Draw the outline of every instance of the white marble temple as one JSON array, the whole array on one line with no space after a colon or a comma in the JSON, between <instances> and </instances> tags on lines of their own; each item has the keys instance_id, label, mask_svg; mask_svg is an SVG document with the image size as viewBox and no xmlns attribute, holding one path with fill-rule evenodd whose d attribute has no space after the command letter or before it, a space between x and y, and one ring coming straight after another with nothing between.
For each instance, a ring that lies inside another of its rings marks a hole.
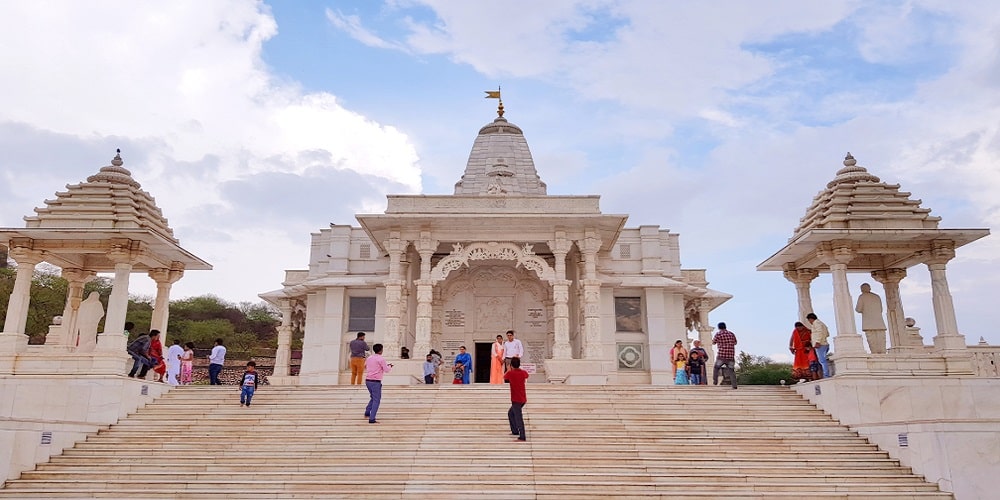
<instances>
[{"instance_id":1,"label":"white marble temple","mask_svg":"<svg viewBox=\"0 0 1000 500\"><path fill-rule=\"evenodd\" d=\"M598 196L550 196L538 174L522 130L501 115L480 129L453 195L389 195L385 213L356 215L360 226L332 225L313 234L308 269L287 270L282 288L259 296L292 314L283 314L282 329L304 331L303 354L299 378L293 382L284 368L271 380L283 383L336 384L347 382L347 343L365 330L369 344L383 343L387 359L398 358L402 346L419 360L433 347L450 362L452 346L466 345L471 355L489 347L495 336L511 328L528 348L527 359L537 369L530 381L576 384L673 384L668 351L674 340L711 335L708 313L732 297L709 288L705 270L681 268L679 235L653 225L627 228L627 215L601 213ZM390 377L392 383L413 383L421 378L398 374ZM291 336L279 337L279 352L287 349ZM374 299L374 314L365 308L364 299Z\"/></svg>"}]
</instances>

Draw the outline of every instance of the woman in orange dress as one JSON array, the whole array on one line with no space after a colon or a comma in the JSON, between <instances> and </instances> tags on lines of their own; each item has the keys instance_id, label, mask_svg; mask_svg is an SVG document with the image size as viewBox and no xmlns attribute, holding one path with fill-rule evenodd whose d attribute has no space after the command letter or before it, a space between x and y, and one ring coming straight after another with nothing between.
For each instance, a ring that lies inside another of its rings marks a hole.
<instances>
[{"instance_id":1,"label":"woman in orange dress","mask_svg":"<svg viewBox=\"0 0 1000 500\"><path fill-rule=\"evenodd\" d=\"M501 335L497 335L491 350L491 359L490 384L503 384L504 364L504 353L503 338Z\"/></svg>"},{"instance_id":2,"label":"woman in orange dress","mask_svg":"<svg viewBox=\"0 0 1000 500\"><path fill-rule=\"evenodd\" d=\"M812 376L809 370L809 353L806 347L808 343L811 347L811 331L802 322L796 322L789 343L789 349L794 356L792 366L792 377L797 380L800 379L812 380Z\"/></svg>"}]
</instances>

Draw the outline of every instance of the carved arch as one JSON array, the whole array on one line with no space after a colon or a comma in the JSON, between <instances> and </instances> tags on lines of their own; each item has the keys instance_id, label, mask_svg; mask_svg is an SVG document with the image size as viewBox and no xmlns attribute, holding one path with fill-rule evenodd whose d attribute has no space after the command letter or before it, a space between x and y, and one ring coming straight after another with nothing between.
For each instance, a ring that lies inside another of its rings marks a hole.
<instances>
[{"instance_id":1,"label":"carved arch","mask_svg":"<svg viewBox=\"0 0 1000 500\"><path fill-rule=\"evenodd\" d=\"M555 279L555 271L544 259L533 253L531 243L520 246L510 242L478 242L464 246L460 243L454 243L452 252L441 260L431 271L431 280L436 283L442 281L453 271L463 266L468 266L470 261L479 260L511 260L516 262L516 267L521 266L537 275L539 279L551 282Z\"/></svg>"}]
</instances>

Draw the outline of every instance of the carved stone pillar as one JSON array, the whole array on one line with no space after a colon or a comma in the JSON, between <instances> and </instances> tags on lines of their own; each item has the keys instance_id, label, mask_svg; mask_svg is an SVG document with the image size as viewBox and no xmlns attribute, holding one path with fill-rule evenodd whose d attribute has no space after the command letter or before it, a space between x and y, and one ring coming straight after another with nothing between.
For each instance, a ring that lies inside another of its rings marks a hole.
<instances>
[{"instance_id":1,"label":"carved stone pillar","mask_svg":"<svg viewBox=\"0 0 1000 500\"><path fill-rule=\"evenodd\" d=\"M441 342L443 315L441 287L432 287L432 311L431 334L431 346L436 349L440 348ZM436 303L438 307L435 315L433 307Z\"/></svg>"},{"instance_id":2,"label":"carved stone pillar","mask_svg":"<svg viewBox=\"0 0 1000 500\"><path fill-rule=\"evenodd\" d=\"M172 284L176 282L183 277L184 269L183 263L177 262L173 262L170 268L159 268L148 271L149 277L155 281L157 286L157 292L152 313L150 330L159 330L161 341L165 347L169 345L167 341L169 313L169 300Z\"/></svg>"},{"instance_id":3,"label":"carved stone pillar","mask_svg":"<svg viewBox=\"0 0 1000 500\"><path fill-rule=\"evenodd\" d=\"M798 316L801 322L806 322L805 316L814 311L811 299L811 283L820 273L814 269L797 269L792 266L786 265L784 272L784 277L795 285L797 294L798 310Z\"/></svg>"},{"instance_id":4,"label":"carved stone pillar","mask_svg":"<svg viewBox=\"0 0 1000 500\"><path fill-rule=\"evenodd\" d=\"M281 313L281 323L277 330L277 347L273 375L281 377L289 376L290 371L292 326L292 307L290 299L283 299L279 301L279 309Z\"/></svg>"},{"instance_id":5,"label":"carved stone pillar","mask_svg":"<svg viewBox=\"0 0 1000 500\"><path fill-rule=\"evenodd\" d=\"M554 339L552 355L553 359L572 359L572 347L570 343L569 332L569 327L570 323L568 302L569 298L569 287L571 282L568 280L558 280L553 285L553 317Z\"/></svg>"},{"instance_id":6,"label":"carved stone pillar","mask_svg":"<svg viewBox=\"0 0 1000 500\"><path fill-rule=\"evenodd\" d=\"M398 233L393 233L385 244L390 258L389 271L389 277L385 282L386 294L385 334L383 340L383 354L386 358L397 359L400 353L400 325L402 290L404 283L400 275L400 265L402 254L405 250L406 246L404 241L400 239Z\"/></svg>"},{"instance_id":7,"label":"carved stone pillar","mask_svg":"<svg viewBox=\"0 0 1000 500\"><path fill-rule=\"evenodd\" d=\"M708 354L708 360L705 366L714 366L715 358L714 347L712 344L712 336L713 328L709 320L709 313L711 306L711 299L698 299L698 312L699 318L698 333L702 346Z\"/></svg>"},{"instance_id":8,"label":"carved stone pillar","mask_svg":"<svg viewBox=\"0 0 1000 500\"><path fill-rule=\"evenodd\" d=\"M855 256L855 251L846 244L827 243L822 244L817 251L817 256L830 266L833 280L835 316L837 331L834 341L835 351L838 355L845 356L865 355L862 336L857 331L854 316L854 309L847 279L847 265Z\"/></svg>"},{"instance_id":9,"label":"carved stone pillar","mask_svg":"<svg viewBox=\"0 0 1000 500\"><path fill-rule=\"evenodd\" d=\"M17 264L15 283L8 302L7 311L4 325L3 334L25 334L26 323L30 300L30 288L35 268L43 259L42 253L24 247L12 245L9 251L9 255Z\"/></svg>"},{"instance_id":10,"label":"carved stone pillar","mask_svg":"<svg viewBox=\"0 0 1000 500\"><path fill-rule=\"evenodd\" d=\"M601 343L600 314L601 282L597 277L596 267L597 263L597 254L602 242L595 232L588 230L581 249L584 256L585 271L583 283L584 307L584 337L585 341L584 358L589 359L599 359L604 357L603 348Z\"/></svg>"},{"instance_id":11,"label":"carved stone pillar","mask_svg":"<svg viewBox=\"0 0 1000 500\"><path fill-rule=\"evenodd\" d=\"M955 257L954 243L946 240L935 240L932 244L932 248L925 261L930 274L932 293L932 301L937 329L937 334L934 338L934 344L938 349L967 351L965 337L958 332L957 320L946 274L946 263Z\"/></svg>"},{"instance_id":12,"label":"carved stone pillar","mask_svg":"<svg viewBox=\"0 0 1000 500\"><path fill-rule=\"evenodd\" d=\"M114 278L105 321L104 330L98 337L98 349L103 350L120 352L124 351L127 340L124 334L124 328L127 312L130 275L137 255L139 242L127 240L113 242L112 248L108 253L109 259L115 263Z\"/></svg>"},{"instance_id":13,"label":"carved stone pillar","mask_svg":"<svg viewBox=\"0 0 1000 500\"><path fill-rule=\"evenodd\" d=\"M62 325L57 336L47 335L44 345L77 346L77 329L79 309L83 299L84 286L89 281L93 279L96 273L75 268L63 268L61 276L68 281L67 301L64 308Z\"/></svg>"},{"instance_id":14,"label":"carved stone pillar","mask_svg":"<svg viewBox=\"0 0 1000 500\"><path fill-rule=\"evenodd\" d=\"M906 277L906 270L897 268L885 270L874 271L870 274L875 280L882 284L885 292L890 346L893 350L908 347L908 336L906 332L905 316L899 291L899 282Z\"/></svg>"},{"instance_id":15,"label":"carved stone pillar","mask_svg":"<svg viewBox=\"0 0 1000 500\"><path fill-rule=\"evenodd\" d=\"M430 238L430 232L422 232L420 239L415 243L420 256L420 279L416 282L417 288L417 304L414 347L411 356L415 359L422 359L431 349L431 338L433 291L433 282L431 278L431 259L438 245L437 241Z\"/></svg>"},{"instance_id":16,"label":"carved stone pillar","mask_svg":"<svg viewBox=\"0 0 1000 500\"><path fill-rule=\"evenodd\" d=\"M568 302L570 281L566 279L566 257L573 243L567 239L564 232L558 231L555 239L549 243L555 257L555 280L552 284L553 294L553 326L554 334L552 352L552 359L572 359L572 349L569 336L570 323Z\"/></svg>"}]
</instances>

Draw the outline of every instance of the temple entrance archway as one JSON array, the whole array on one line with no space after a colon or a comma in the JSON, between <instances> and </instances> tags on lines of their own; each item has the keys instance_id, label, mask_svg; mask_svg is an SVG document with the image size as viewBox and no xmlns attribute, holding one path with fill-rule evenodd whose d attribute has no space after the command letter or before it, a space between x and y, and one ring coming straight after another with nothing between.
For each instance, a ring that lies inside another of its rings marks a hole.
<instances>
[{"instance_id":1,"label":"temple entrance archway","mask_svg":"<svg viewBox=\"0 0 1000 500\"><path fill-rule=\"evenodd\" d=\"M523 363L533 364L544 381L544 360L550 357L552 342L552 304L550 287L534 273L507 261L488 260L452 271L442 285L440 303L435 304L435 314L441 318L440 343L442 347L453 345L466 345L474 358L475 382L489 382L490 350L495 337L513 329L525 348ZM446 347L445 356L451 354Z\"/></svg>"}]
</instances>

